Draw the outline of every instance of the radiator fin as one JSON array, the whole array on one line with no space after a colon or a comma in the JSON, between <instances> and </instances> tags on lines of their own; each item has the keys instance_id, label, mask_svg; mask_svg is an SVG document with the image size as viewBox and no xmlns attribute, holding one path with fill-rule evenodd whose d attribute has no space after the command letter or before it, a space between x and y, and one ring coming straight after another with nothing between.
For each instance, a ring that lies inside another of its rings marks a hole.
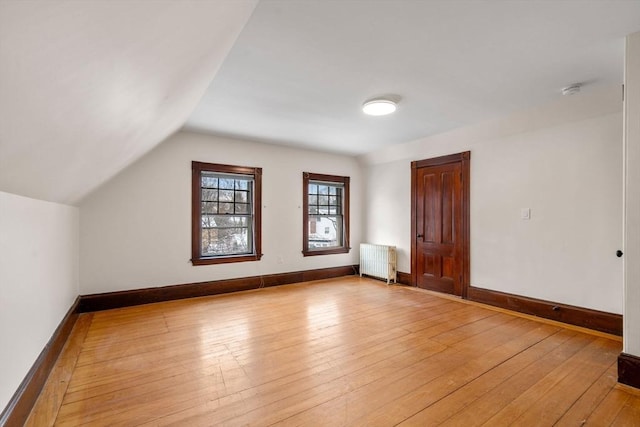
<instances>
[{"instance_id":1,"label":"radiator fin","mask_svg":"<svg viewBox=\"0 0 640 427\"><path fill-rule=\"evenodd\" d=\"M376 277L385 280L388 284L392 281L396 284L396 247L392 246L373 244L362 243L360 246L360 276L365 275Z\"/></svg>"}]
</instances>

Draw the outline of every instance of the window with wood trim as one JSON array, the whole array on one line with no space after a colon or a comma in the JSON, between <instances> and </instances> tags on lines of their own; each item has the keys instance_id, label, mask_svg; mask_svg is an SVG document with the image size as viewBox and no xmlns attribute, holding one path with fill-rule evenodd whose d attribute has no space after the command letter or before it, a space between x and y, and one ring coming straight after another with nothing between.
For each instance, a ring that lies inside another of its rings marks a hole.
<instances>
[{"instance_id":1,"label":"window with wood trim","mask_svg":"<svg viewBox=\"0 0 640 427\"><path fill-rule=\"evenodd\" d=\"M303 256L349 253L349 177L303 172Z\"/></svg>"},{"instance_id":2,"label":"window with wood trim","mask_svg":"<svg viewBox=\"0 0 640 427\"><path fill-rule=\"evenodd\" d=\"M194 162L192 164L192 265L199 265L251 261L255 261L261 259L261 183L262 169L258 168Z\"/></svg>"}]
</instances>

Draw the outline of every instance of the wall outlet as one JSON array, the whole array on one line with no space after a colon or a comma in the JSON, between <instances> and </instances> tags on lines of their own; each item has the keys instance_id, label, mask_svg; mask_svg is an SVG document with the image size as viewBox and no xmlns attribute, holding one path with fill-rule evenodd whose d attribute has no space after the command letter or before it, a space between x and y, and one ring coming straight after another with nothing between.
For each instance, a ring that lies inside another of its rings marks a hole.
<instances>
[{"instance_id":1,"label":"wall outlet","mask_svg":"<svg viewBox=\"0 0 640 427\"><path fill-rule=\"evenodd\" d=\"M529 208L521 208L521 215L520 215L522 220L530 220L531 216L531 209Z\"/></svg>"}]
</instances>

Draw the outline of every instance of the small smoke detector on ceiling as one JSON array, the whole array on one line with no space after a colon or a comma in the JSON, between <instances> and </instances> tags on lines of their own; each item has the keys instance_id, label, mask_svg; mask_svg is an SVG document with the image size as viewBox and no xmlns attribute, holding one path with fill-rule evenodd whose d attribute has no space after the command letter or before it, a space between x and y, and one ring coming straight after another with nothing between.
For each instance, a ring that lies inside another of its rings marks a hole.
<instances>
[{"instance_id":1,"label":"small smoke detector on ceiling","mask_svg":"<svg viewBox=\"0 0 640 427\"><path fill-rule=\"evenodd\" d=\"M562 89L562 94L566 96L568 95L572 95L577 93L580 92L581 88L584 85L581 83L577 83L566 87Z\"/></svg>"}]
</instances>

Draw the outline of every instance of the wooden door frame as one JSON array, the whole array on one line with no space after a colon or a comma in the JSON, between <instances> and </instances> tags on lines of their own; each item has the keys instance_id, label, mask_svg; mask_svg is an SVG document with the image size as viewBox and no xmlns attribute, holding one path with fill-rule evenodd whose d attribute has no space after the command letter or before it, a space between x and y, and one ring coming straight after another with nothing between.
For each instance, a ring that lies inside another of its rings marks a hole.
<instances>
[{"instance_id":1,"label":"wooden door frame","mask_svg":"<svg viewBox=\"0 0 640 427\"><path fill-rule=\"evenodd\" d=\"M463 217L462 238L463 253L462 268L462 298L466 299L470 283L470 163L471 151L467 151L459 153L411 162L411 231L412 235L411 240L411 286L417 286L417 231L416 227L417 223L416 213L417 183L417 173L419 168L444 165L454 163L460 163L462 175L462 213Z\"/></svg>"}]
</instances>

